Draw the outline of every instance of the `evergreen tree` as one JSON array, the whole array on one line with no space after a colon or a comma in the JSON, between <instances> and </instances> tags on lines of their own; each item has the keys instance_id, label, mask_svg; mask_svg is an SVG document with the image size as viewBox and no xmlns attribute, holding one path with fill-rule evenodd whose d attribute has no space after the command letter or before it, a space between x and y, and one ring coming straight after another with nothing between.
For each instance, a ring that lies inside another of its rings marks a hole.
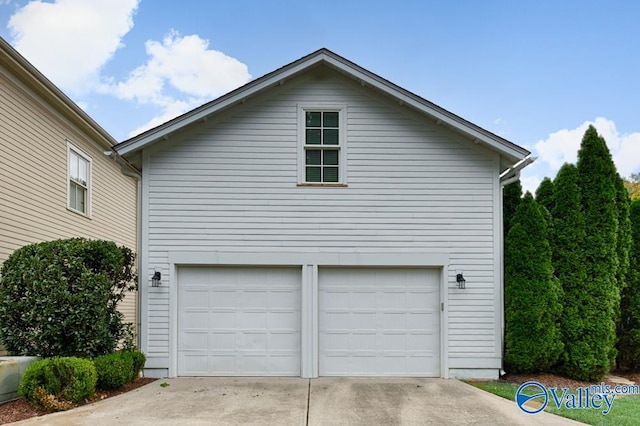
<instances>
[{"instance_id":1,"label":"evergreen tree","mask_svg":"<svg viewBox=\"0 0 640 426\"><path fill-rule=\"evenodd\" d=\"M617 281L621 293L627 284L627 274L629 270L629 255L632 243L631 238L630 205L630 196L624 184L624 180L616 173L615 186L616 184L616 206L618 215L617 219L618 223L617 236L617 254L618 260Z\"/></svg>"},{"instance_id":2,"label":"evergreen tree","mask_svg":"<svg viewBox=\"0 0 640 426\"><path fill-rule=\"evenodd\" d=\"M516 210L522 199L522 189L521 182L518 180L503 187L503 230L505 240L511 224L511 220L514 215Z\"/></svg>"},{"instance_id":3,"label":"evergreen tree","mask_svg":"<svg viewBox=\"0 0 640 426\"><path fill-rule=\"evenodd\" d=\"M553 210L554 196L553 198L554 190L554 184L550 178L545 177L541 182L537 189L535 194L535 198L539 205L546 208L548 212L552 212Z\"/></svg>"},{"instance_id":4,"label":"evergreen tree","mask_svg":"<svg viewBox=\"0 0 640 426\"><path fill-rule=\"evenodd\" d=\"M584 261L587 278L581 299L584 304L585 314L584 320L589 322L585 327L586 332L579 348L585 359L581 362L578 370L571 372L571 377L584 380L599 380L608 372L616 357L616 326L615 322L620 300L619 288L616 281L618 270L618 256L617 247L618 223L616 179L617 173L609 151L603 138L599 136L595 128L591 125L585 132L578 155L577 166L585 226Z\"/></svg>"},{"instance_id":5,"label":"evergreen tree","mask_svg":"<svg viewBox=\"0 0 640 426\"><path fill-rule=\"evenodd\" d=\"M630 215L632 243L630 253L630 267L627 274L627 286L622 290L621 311L621 320L619 325L618 358L618 367L625 370L632 369L637 369L640 365L640 200L636 200L631 204L630 211Z\"/></svg>"},{"instance_id":6,"label":"evergreen tree","mask_svg":"<svg viewBox=\"0 0 640 426\"><path fill-rule=\"evenodd\" d=\"M562 290L558 281L553 275L551 263L551 252L547 237L547 225L543 211L531 194L527 192L512 218L512 225L507 236L505 255L505 316L506 322L505 345L505 367L509 373L529 373L547 371L557 360L563 349L558 322L562 310L560 302Z\"/></svg>"},{"instance_id":7,"label":"evergreen tree","mask_svg":"<svg viewBox=\"0 0 640 426\"><path fill-rule=\"evenodd\" d=\"M584 299L591 299L588 289L589 284L585 267L584 247L585 235L584 219L582 210L578 170L573 164L564 164L559 171L553 183L554 192L551 212L554 224L550 240L552 244L552 261L555 275L560 281L563 291L563 314L560 320L564 351L559 361L559 370L562 374L572 377L583 377L582 367L596 365L597 361L590 352L589 345L598 337L590 335L590 303L585 303Z\"/></svg>"}]
</instances>

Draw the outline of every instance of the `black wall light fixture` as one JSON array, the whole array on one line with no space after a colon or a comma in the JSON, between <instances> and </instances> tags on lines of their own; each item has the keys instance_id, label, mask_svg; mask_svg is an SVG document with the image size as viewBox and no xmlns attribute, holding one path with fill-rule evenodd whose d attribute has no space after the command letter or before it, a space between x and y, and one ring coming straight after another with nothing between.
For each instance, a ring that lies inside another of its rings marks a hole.
<instances>
[{"instance_id":1,"label":"black wall light fixture","mask_svg":"<svg viewBox=\"0 0 640 426\"><path fill-rule=\"evenodd\" d=\"M152 287L159 287L161 282L161 272L159 271L155 271L154 275L153 275L151 280L152 282Z\"/></svg>"},{"instance_id":2,"label":"black wall light fixture","mask_svg":"<svg viewBox=\"0 0 640 426\"><path fill-rule=\"evenodd\" d=\"M458 273L456 277L456 279L458 286L459 289L465 289L466 287L466 281L462 273Z\"/></svg>"}]
</instances>

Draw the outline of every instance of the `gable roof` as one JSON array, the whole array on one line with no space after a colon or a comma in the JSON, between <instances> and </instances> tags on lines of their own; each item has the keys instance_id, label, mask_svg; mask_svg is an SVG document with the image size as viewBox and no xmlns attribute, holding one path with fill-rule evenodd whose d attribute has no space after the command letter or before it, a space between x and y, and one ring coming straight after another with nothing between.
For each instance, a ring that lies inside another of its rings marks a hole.
<instances>
[{"instance_id":1,"label":"gable roof","mask_svg":"<svg viewBox=\"0 0 640 426\"><path fill-rule=\"evenodd\" d=\"M96 142L106 149L110 149L117 144L117 141L74 102L0 36L0 64L10 72L31 90L51 105L68 120L77 126Z\"/></svg>"},{"instance_id":2,"label":"gable roof","mask_svg":"<svg viewBox=\"0 0 640 426\"><path fill-rule=\"evenodd\" d=\"M399 104L409 106L422 113L440 125L444 125L465 135L476 143L484 145L490 149L499 153L508 163L515 164L530 154L529 151L454 114L411 92L404 89L344 58L325 48L322 48L312 53L242 86L216 99L158 126L120 143L115 148L118 153L126 157L160 140L168 138L171 134L197 122L244 101L251 96L275 86L283 84L287 80L316 66L323 64L354 79L362 84L394 98Z\"/></svg>"}]
</instances>

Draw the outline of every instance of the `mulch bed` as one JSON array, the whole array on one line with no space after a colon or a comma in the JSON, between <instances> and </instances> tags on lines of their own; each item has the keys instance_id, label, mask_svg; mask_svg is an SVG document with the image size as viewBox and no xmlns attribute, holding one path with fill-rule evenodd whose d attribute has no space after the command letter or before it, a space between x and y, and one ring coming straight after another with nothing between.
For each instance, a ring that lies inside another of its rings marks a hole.
<instances>
[{"instance_id":1,"label":"mulch bed","mask_svg":"<svg viewBox=\"0 0 640 426\"><path fill-rule=\"evenodd\" d=\"M23 399L20 399L0 405L0 424L4 424L24 420L30 418L47 414L47 412L41 411L34 408ZM117 390L107 391L97 390L94 396L77 405L80 406L92 403L130 391L157 380L152 378L139 378Z\"/></svg>"},{"instance_id":2,"label":"mulch bed","mask_svg":"<svg viewBox=\"0 0 640 426\"><path fill-rule=\"evenodd\" d=\"M574 380L552 374L520 375L508 374L501 377L500 380L519 385L529 381L535 381L545 386L547 389L553 387L560 389L565 387L574 389L578 387L586 387L591 385L604 383L610 385L615 385L614 383L607 380L606 379L601 382L596 383ZM621 376L631 380L628 374L620 375Z\"/></svg>"}]
</instances>

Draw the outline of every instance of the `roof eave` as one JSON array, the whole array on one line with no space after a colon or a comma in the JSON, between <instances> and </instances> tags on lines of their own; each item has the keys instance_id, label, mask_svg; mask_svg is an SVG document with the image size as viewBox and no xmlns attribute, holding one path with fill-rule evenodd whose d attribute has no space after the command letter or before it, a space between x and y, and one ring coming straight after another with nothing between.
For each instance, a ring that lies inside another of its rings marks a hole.
<instances>
[{"instance_id":1,"label":"roof eave","mask_svg":"<svg viewBox=\"0 0 640 426\"><path fill-rule=\"evenodd\" d=\"M116 145L117 141L85 112L46 77L7 42L0 36L0 54L3 66L12 72L40 96L50 103L67 118L89 135L97 142L104 147L110 149Z\"/></svg>"}]
</instances>

